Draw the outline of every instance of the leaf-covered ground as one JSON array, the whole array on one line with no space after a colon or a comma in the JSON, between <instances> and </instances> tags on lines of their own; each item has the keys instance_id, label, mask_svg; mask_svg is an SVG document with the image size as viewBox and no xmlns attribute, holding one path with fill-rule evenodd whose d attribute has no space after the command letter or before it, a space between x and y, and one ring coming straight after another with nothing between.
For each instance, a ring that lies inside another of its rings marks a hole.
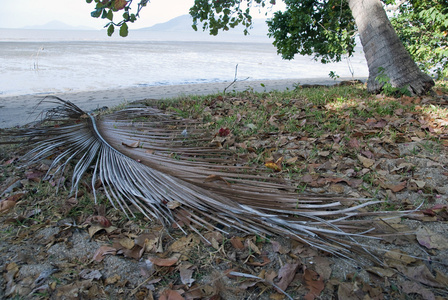
<instances>
[{"instance_id":1,"label":"leaf-covered ground","mask_svg":"<svg viewBox=\"0 0 448 300\"><path fill-rule=\"evenodd\" d=\"M201 232L212 244L208 244L195 233L184 234L176 228L165 229L140 217L130 220L110 206L103 195L95 206L87 178L76 197L67 195L71 180L63 180L57 194L55 190L59 182L43 178L51 160L22 168L19 159L25 149L18 147L0 147L0 226L1 230L0 249L0 298L83 299L284 299L290 297L296 299L446 299L448 283L447 267L448 255L448 154L448 93L446 87L439 85L433 94L417 98L368 95L362 85L330 87L299 88L289 91L256 94L249 91L243 93L179 99L158 103L161 108L178 113L182 117L199 119L205 129L215 133L213 139L208 142L211 147L222 147L237 153L246 164L260 167L294 184L298 190L379 199L384 201L369 210L417 210L406 217L384 221L384 226L408 234L390 236L381 241L364 241L372 251L384 250L379 257L386 266L374 265L362 257L356 262L334 257L280 237L262 237L233 232L227 237L213 230Z\"/></svg>"}]
</instances>

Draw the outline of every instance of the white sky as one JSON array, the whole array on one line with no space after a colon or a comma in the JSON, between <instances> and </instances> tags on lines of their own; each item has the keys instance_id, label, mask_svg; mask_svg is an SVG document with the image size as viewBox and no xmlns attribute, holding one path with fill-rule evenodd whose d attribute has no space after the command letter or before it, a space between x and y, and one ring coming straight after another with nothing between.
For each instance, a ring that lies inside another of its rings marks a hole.
<instances>
[{"instance_id":1,"label":"white sky","mask_svg":"<svg viewBox=\"0 0 448 300\"><path fill-rule=\"evenodd\" d=\"M42 25L54 20L60 21L73 26L77 26L81 25L90 27L100 29L107 23L107 20L99 18L91 18L90 13L94 10L95 4L93 3L87 4L85 0L3 0L0 10L0 28L19 28L27 26ZM151 0L147 7L143 9L140 15L140 19L130 26L132 28L148 27L158 23L165 22L173 18L181 15L188 14L190 8L193 4L195 0ZM261 16L253 15L253 17L263 17ZM138 0L133 1L137 4Z\"/></svg>"}]
</instances>

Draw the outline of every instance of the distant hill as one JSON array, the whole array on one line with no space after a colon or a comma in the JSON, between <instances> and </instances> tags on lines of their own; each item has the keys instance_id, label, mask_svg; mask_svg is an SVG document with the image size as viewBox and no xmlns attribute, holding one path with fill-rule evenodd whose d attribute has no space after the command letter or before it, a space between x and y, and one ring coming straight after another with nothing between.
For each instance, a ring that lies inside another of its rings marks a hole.
<instances>
[{"instance_id":1,"label":"distant hill","mask_svg":"<svg viewBox=\"0 0 448 300\"><path fill-rule=\"evenodd\" d=\"M95 30L97 29L85 26L72 26L62 22L54 20L49 22L42 25L28 26L27 26L22 29L28 29L47 30Z\"/></svg>"},{"instance_id":2,"label":"distant hill","mask_svg":"<svg viewBox=\"0 0 448 300\"><path fill-rule=\"evenodd\" d=\"M164 23L156 24L150 27L141 28L139 30L155 32L186 32L190 33L194 32L192 25L192 17L189 15L183 15L172 19ZM253 28L249 30L251 36L266 36L268 32L268 28L266 23L264 19L254 19L254 24ZM242 35L243 29L245 28L241 25L229 30L226 34L235 34ZM198 24L198 31L202 31L201 24Z\"/></svg>"}]
</instances>

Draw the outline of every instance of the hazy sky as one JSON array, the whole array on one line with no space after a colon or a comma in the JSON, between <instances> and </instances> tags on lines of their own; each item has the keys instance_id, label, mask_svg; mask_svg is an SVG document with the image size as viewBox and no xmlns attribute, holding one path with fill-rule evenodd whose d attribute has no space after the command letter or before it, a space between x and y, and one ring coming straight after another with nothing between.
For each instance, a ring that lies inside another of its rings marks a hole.
<instances>
[{"instance_id":1,"label":"hazy sky","mask_svg":"<svg viewBox=\"0 0 448 300\"><path fill-rule=\"evenodd\" d=\"M0 13L0 28L19 28L27 26L41 25L54 20L60 21L73 26L82 25L95 28L100 29L105 25L107 20L91 18L90 14L94 9L95 3L87 4L85 0L10 0L2 2ZM181 15L188 14L190 8L193 4L195 0L151 0L149 5L142 10L140 19L136 23L131 25L131 28L138 28L151 26L155 24L165 22L173 18Z\"/></svg>"}]
</instances>

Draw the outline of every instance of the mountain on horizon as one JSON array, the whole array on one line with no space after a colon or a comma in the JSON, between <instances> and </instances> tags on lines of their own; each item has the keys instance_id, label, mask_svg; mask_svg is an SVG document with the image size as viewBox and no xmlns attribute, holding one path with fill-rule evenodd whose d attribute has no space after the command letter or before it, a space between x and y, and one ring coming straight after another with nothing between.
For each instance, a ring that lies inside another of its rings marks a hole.
<instances>
[{"instance_id":1,"label":"mountain on horizon","mask_svg":"<svg viewBox=\"0 0 448 300\"><path fill-rule=\"evenodd\" d=\"M95 30L97 29L85 26L75 26L69 25L63 22L55 20L49 22L42 25L38 25L30 26L23 27L23 29L28 29L47 30Z\"/></svg>"},{"instance_id":2,"label":"mountain on horizon","mask_svg":"<svg viewBox=\"0 0 448 300\"><path fill-rule=\"evenodd\" d=\"M184 32L193 33L195 32L192 26L193 23L191 15L186 14L172 19L168 21L163 23L159 23L152 26L138 29L143 31L162 32ZM254 24L253 28L249 30L250 35L255 36L266 36L268 32L268 28L265 19L253 19ZM242 25L235 27L224 33L227 34L235 34L242 35L244 28ZM202 25L198 23L198 32L202 32ZM205 33L208 34L208 32Z\"/></svg>"}]
</instances>

